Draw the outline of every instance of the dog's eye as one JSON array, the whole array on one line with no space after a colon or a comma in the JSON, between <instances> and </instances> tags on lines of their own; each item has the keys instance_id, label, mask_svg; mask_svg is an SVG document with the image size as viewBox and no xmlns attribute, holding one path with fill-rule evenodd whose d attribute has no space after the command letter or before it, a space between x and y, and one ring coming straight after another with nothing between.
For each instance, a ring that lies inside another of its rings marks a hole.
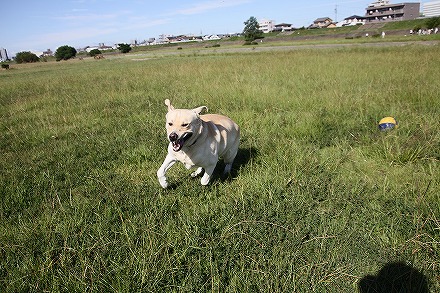
<instances>
[{"instance_id":1,"label":"dog's eye","mask_svg":"<svg viewBox=\"0 0 440 293\"><path fill-rule=\"evenodd\" d=\"M180 126L185 127L186 127L190 124L187 123L184 123Z\"/></svg>"},{"instance_id":2,"label":"dog's eye","mask_svg":"<svg viewBox=\"0 0 440 293\"><path fill-rule=\"evenodd\" d=\"M173 126L173 123L169 122L168 124L169 126Z\"/></svg>"}]
</instances>

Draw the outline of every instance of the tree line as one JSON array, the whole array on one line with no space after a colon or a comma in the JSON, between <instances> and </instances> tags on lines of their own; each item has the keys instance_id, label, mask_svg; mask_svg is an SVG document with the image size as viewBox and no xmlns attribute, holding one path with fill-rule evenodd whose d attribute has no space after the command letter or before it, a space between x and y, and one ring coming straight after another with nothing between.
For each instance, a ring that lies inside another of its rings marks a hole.
<instances>
[{"instance_id":1,"label":"tree line","mask_svg":"<svg viewBox=\"0 0 440 293\"><path fill-rule=\"evenodd\" d=\"M57 49L54 55L56 59L56 61L67 60L71 59L76 57L77 53L78 53L76 49L67 45L65 45L58 48ZM40 61L40 57L33 53L28 51L24 51L16 54L15 61L17 63L31 63ZM122 53L127 53L131 50L131 46L128 44L118 44L118 50ZM88 54L92 57L103 53L98 49L92 49Z\"/></svg>"},{"instance_id":2,"label":"tree line","mask_svg":"<svg viewBox=\"0 0 440 293\"><path fill-rule=\"evenodd\" d=\"M258 22L256 18L252 16L248 20L244 22L245 28L244 26L243 33L246 44L254 44L254 41L257 39L263 38L263 34L259 27ZM76 57L77 53L76 49L68 45L64 45L56 49L55 55L56 61L67 60L71 59ZM16 54L15 59L16 63L31 63L40 61L40 57L33 53L28 51L24 51ZM118 50L122 53L127 53L131 51L131 45L122 43L118 45ZM92 49L88 54L92 57L102 54L102 52L98 49Z\"/></svg>"}]
</instances>

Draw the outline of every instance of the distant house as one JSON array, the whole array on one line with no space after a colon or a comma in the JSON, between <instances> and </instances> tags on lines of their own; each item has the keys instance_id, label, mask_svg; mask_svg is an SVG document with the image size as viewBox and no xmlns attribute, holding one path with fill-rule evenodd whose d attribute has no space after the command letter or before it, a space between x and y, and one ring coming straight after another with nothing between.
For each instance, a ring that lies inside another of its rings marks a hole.
<instances>
[{"instance_id":1,"label":"distant house","mask_svg":"<svg viewBox=\"0 0 440 293\"><path fill-rule=\"evenodd\" d=\"M52 56L53 56L53 51L52 53L51 49L47 49L46 51L42 52L42 53L41 57Z\"/></svg>"},{"instance_id":2,"label":"distant house","mask_svg":"<svg viewBox=\"0 0 440 293\"><path fill-rule=\"evenodd\" d=\"M241 35L241 33L229 33L225 34L219 34L218 36L222 39L234 37L240 37Z\"/></svg>"},{"instance_id":3,"label":"distant house","mask_svg":"<svg viewBox=\"0 0 440 293\"><path fill-rule=\"evenodd\" d=\"M336 27L336 25L334 24L332 19L328 17L323 17L316 19L313 23L313 24L309 26L310 29L319 28L329 28Z\"/></svg>"},{"instance_id":4,"label":"distant house","mask_svg":"<svg viewBox=\"0 0 440 293\"><path fill-rule=\"evenodd\" d=\"M6 61L9 60L8 54L6 49L2 48L0 48L0 62Z\"/></svg>"},{"instance_id":5,"label":"distant house","mask_svg":"<svg viewBox=\"0 0 440 293\"><path fill-rule=\"evenodd\" d=\"M293 29L292 24L284 23L279 23L281 24L276 24L275 27L274 31L278 31L282 32L287 31L292 31Z\"/></svg>"},{"instance_id":6,"label":"distant house","mask_svg":"<svg viewBox=\"0 0 440 293\"><path fill-rule=\"evenodd\" d=\"M100 43L98 47L98 49L102 51L105 50L109 50L116 49L115 46L111 47L113 46L108 46L103 43Z\"/></svg>"},{"instance_id":7,"label":"distant house","mask_svg":"<svg viewBox=\"0 0 440 293\"><path fill-rule=\"evenodd\" d=\"M340 24L340 26L348 26L361 25L365 24L365 19L367 19L363 16L355 15L348 17L343 20Z\"/></svg>"},{"instance_id":8,"label":"distant house","mask_svg":"<svg viewBox=\"0 0 440 293\"><path fill-rule=\"evenodd\" d=\"M420 13L420 3L409 3L389 4L389 1L377 1L369 5L366 9L366 16L365 14L366 23L371 23L384 22L395 21L410 20L418 18Z\"/></svg>"},{"instance_id":9,"label":"distant house","mask_svg":"<svg viewBox=\"0 0 440 293\"><path fill-rule=\"evenodd\" d=\"M203 36L202 38L204 41L215 40L220 40L221 38L217 35L205 35L207 36Z\"/></svg>"},{"instance_id":10,"label":"distant house","mask_svg":"<svg viewBox=\"0 0 440 293\"><path fill-rule=\"evenodd\" d=\"M259 24L259 30L263 32L263 33L267 33L271 32L275 29L275 25L273 20L261 19L263 20L260 20L258 24Z\"/></svg>"},{"instance_id":11,"label":"distant house","mask_svg":"<svg viewBox=\"0 0 440 293\"><path fill-rule=\"evenodd\" d=\"M117 49L117 47L116 45L112 46L107 46L103 43L99 43L99 45L97 46L87 46L84 48L79 49L76 51L81 52L85 52L89 53L93 50L97 50L95 49L102 51L108 50Z\"/></svg>"},{"instance_id":12,"label":"distant house","mask_svg":"<svg viewBox=\"0 0 440 293\"><path fill-rule=\"evenodd\" d=\"M170 36L162 34L163 35L160 35L158 39L155 42L155 44L159 44L157 45L164 44L168 44L170 41L169 37L173 37L171 36Z\"/></svg>"},{"instance_id":13,"label":"distant house","mask_svg":"<svg viewBox=\"0 0 440 293\"><path fill-rule=\"evenodd\" d=\"M434 1L430 2L425 2L423 5L423 12L425 17L433 17L440 16L440 1Z\"/></svg>"},{"instance_id":14,"label":"distant house","mask_svg":"<svg viewBox=\"0 0 440 293\"><path fill-rule=\"evenodd\" d=\"M88 46L83 49L83 50L88 53L89 53L93 50L98 49L100 48L97 46Z\"/></svg>"},{"instance_id":15,"label":"distant house","mask_svg":"<svg viewBox=\"0 0 440 293\"><path fill-rule=\"evenodd\" d=\"M178 36L169 36L168 39L169 43L178 43L189 42L189 40L187 36L185 35L180 35Z\"/></svg>"}]
</instances>

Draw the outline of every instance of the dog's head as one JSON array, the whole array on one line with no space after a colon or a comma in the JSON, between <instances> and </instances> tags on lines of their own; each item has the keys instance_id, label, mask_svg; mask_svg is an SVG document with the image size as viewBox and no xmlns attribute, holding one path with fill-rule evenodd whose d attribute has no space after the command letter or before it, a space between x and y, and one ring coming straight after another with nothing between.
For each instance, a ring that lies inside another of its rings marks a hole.
<instances>
[{"instance_id":1,"label":"dog's head","mask_svg":"<svg viewBox=\"0 0 440 293\"><path fill-rule=\"evenodd\" d=\"M204 110L208 110L206 106L202 106L194 109L175 109L171 104L170 100L166 98L165 103L168 107L168 112L166 115L166 122L167 136L169 140L172 144L173 150L176 152L181 150L182 148L188 141L193 143L196 138L192 137L198 134L202 122L199 115Z\"/></svg>"}]
</instances>

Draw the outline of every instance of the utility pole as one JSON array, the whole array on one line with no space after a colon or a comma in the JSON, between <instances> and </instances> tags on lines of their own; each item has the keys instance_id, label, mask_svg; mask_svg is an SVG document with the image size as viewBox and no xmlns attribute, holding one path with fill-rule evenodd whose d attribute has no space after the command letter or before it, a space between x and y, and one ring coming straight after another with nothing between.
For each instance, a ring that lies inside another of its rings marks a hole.
<instances>
[{"instance_id":1,"label":"utility pole","mask_svg":"<svg viewBox=\"0 0 440 293\"><path fill-rule=\"evenodd\" d=\"M335 5L335 10L334 8L335 16L335 22L337 22L338 7L338 5Z\"/></svg>"}]
</instances>

